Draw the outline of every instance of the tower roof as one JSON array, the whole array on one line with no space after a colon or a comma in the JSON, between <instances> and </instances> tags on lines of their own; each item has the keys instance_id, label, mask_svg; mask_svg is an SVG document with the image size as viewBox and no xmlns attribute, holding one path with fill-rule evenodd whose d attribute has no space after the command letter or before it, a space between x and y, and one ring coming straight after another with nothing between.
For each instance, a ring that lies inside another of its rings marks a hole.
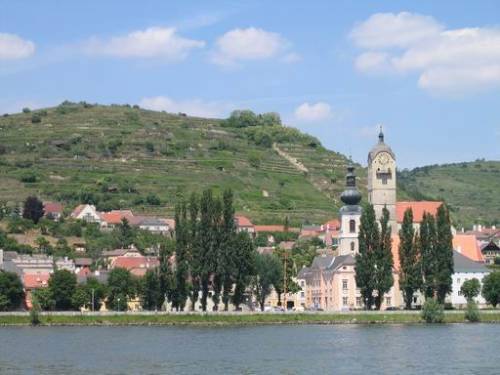
<instances>
[{"instance_id":1,"label":"tower roof","mask_svg":"<svg viewBox=\"0 0 500 375\"><path fill-rule=\"evenodd\" d=\"M385 143L384 139L384 135L383 130L381 125L380 127L380 131L378 136L379 140L377 144L373 147L369 153L368 158L368 163L370 163L377 155L378 154L382 152L386 152L389 153L395 160L395 155L390 147Z\"/></svg>"},{"instance_id":2,"label":"tower roof","mask_svg":"<svg viewBox=\"0 0 500 375\"><path fill-rule=\"evenodd\" d=\"M346 176L346 189L341 195L341 201L348 206L357 206L361 200L361 194L356 186L356 177L354 171L354 166L350 165L347 169L348 172Z\"/></svg>"}]
</instances>

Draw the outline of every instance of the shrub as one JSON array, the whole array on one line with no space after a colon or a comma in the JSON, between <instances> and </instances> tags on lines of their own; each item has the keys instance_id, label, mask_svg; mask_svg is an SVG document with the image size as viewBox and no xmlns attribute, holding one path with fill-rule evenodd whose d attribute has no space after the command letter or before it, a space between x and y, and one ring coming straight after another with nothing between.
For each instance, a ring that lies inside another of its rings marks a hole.
<instances>
[{"instance_id":1,"label":"shrub","mask_svg":"<svg viewBox=\"0 0 500 375\"><path fill-rule=\"evenodd\" d=\"M478 308L477 304L473 301L472 300L467 303L467 306L465 314L465 319L470 322L478 322L480 321L480 317Z\"/></svg>"},{"instance_id":2,"label":"shrub","mask_svg":"<svg viewBox=\"0 0 500 375\"><path fill-rule=\"evenodd\" d=\"M155 206L159 206L161 203L161 202L160 198L156 195L152 193L150 193L146 198L146 200L147 204Z\"/></svg>"},{"instance_id":3,"label":"shrub","mask_svg":"<svg viewBox=\"0 0 500 375\"><path fill-rule=\"evenodd\" d=\"M33 173L27 173L23 175L22 175L20 179L22 183L33 183L37 182L37 176Z\"/></svg>"},{"instance_id":4,"label":"shrub","mask_svg":"<svg viewBox=\"0 0 500 375\"><path fill-rule=\"evenodd\" d=\"M38 114L34 113L33 115L32 113L31 122L34 123L41 123L41 116Z\"/></svg>"},{"instance_id":5,"label":"shrub","mask_svg":"<svg viewBox=\"0 0 500 375\"><path fill-rule=\"evenodd\" d=\"M6 154L7 150L7 149L4 145L0 144L0 155L2 155Z\"/></svg>"},{"instance_id":6,"label":"shrub","mask_svg":"<svg viewBox=\"0 0 500 375\"><path fill-rule=\"evenodd\" d=\"M147 142L145 145L146 150L151 153L154 152L155 148L153 143L151 142Z\"/></svg>"},{"instance_id":7,"label":"shrub","mask_svg":"<svg viewBox=\"0 0 500 375\"><path fill-rule=\"evenodd\" d=\"M443 305L439 304L435 299L429 299L424 303L421 314L422 318L428 323L442 323L444 320L444 310Z\"/></svg>"},{"instance_id":8,"label":"shrub","mask_svg":"<svg viewBox=\"0 0 500 375\"><path fill-rule=\"evenodd\" d=\"M28 108L26 107L22 109L22 112L25 113L29 113L32 111Z\"/></svg>"}]
</instances>

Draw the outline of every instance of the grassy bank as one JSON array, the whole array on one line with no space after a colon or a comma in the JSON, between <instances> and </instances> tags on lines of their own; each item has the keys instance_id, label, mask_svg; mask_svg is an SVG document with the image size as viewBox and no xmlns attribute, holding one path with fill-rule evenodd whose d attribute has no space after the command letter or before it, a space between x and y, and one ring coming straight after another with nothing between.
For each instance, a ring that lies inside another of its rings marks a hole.
<instances>
[{"instance_id":1,"label":"grassy bank","mask_svg":"<svg viewBox=\"0 0 500 375\"><path fill-rule=\"evenodd\" d=\"M205 315L197 314L148 314L141 315L137 314L103 315L40 315L41 325L247 325L270 324L393 324L411 324L423 322L419 313L395 313L371 313L349 314L264 314L209 314ZM30 325L30 317L26 315L1 315L0 320L0 325ZM500 312L481 312L481 322L489 322L500 323ZM445 313L445 323L465 323L464 313L458 313Z\"/></svg>"}]
</instances>

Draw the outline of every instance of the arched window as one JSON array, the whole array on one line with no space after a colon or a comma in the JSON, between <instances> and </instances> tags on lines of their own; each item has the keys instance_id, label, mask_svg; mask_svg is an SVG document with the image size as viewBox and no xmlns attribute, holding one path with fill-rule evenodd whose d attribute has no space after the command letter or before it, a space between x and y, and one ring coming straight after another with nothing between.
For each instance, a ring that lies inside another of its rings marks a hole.
<instances>
[{"instance_id":1,"label":"arched window","mask_svg":"<svg viewBox=\"0 0 500 375\"><path fill-rule=\"evenodd\" d=\"M354 252L355 250L355 243L353 242L351 242L350 245L351 252Z\"/></svg>"},{"instance_id":2,"label":"arched window","mask_svg":"<svg viewBox=\"0 0 500 375\"><path fill-rule=\"evenodd\" d=\"M349 229L350 233L355 233L356 231L356 224L355 220L350 220L349 223Z\"/></svg>"}]
</instances>

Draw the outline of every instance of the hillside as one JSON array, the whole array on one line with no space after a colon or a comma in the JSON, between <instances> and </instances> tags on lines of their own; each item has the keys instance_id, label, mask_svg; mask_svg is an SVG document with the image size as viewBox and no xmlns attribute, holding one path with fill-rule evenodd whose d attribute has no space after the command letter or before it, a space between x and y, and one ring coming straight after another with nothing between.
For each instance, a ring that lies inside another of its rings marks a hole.
<instances>
[{"instance_id":1,"label":"hillside","mask_svg":"<svg viewBox=\"0 0 500 375\"><path fill-rule=\"evenodd\" d=\"M196 118L151 111L125 106L105 106L66 102L54 108L0 117L0 200L19 202L30 194L37 194L44 199L62 201L70 208L81 202L95 202L99 209L131 208L137 211L171 215L176 195L211 187L217 190L230 186L235 192L237 210L258 223L282 222L287 214L294 223L321 222L337 214L339 206L338 197L344 186L345 169L348 161L345 156L324 149L319 141L294 129L277 125L246 128L225 127L221 120ZM359 168L358 173L364 176L365 171Z\"/></svg>"},{"instance_id":2,"label":"hillside","mask_svg":"<svg viewBox=\"0 0 500 375\"><path fill-rule=\"evenodd\" d=\"M500 161L486 161L482 160L477 162L438 165L422 167L409 171L403 171L399 173L398 182L401 198L422 199L436 199L445 200L451 208L453 218L458 227L464 226L469 227L474 223L493 224L499 225L500 221Z\"/></svg>"}]
</instances>

